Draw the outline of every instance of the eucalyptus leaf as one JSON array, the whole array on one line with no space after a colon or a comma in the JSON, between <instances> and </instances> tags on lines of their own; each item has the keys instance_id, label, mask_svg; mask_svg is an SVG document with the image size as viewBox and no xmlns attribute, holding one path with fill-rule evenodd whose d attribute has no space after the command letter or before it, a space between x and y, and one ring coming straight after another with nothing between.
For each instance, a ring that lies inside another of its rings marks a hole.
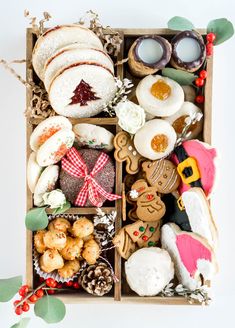
<instances>
[{"instance_id":1,"label":"eucalyptus leaf","mask_svg":"<svg viewBox=\"0 0 235 328\"><path fill-rule=\"evenodd\" d=\"M0 302L7 302L13 298L18 291L22 284L22 276L16 276L11 278L5 279L0 279Z\"/></svg>"},{"instance_id":2,"label":"eucalyptus leaf","mask_svg":"<svg viewBox=\"0 0 235 328\"><path fill-rule=\"evenodd\" d=\"M187 19L183 17L179 16L175 16L169 20L167 24L169 29L174 30L182 31L187 30L192 30L194 29L194 25Z\"/></svg>"},{"instance_id":3,"label":"eucalyptus leaf","mask_svg":"<svg viewBox=\"0 0 235 328\"><path fill-rule=\"evenodd\" d=\"M61 209L60 207L54 210L53 212L54 216L56 214L61 214L65 212L70 208L71 208L71 203L67 201L66 202Z\"/></svg>"},{"instance_id":4,"label":"eucalyptus leaf","mask_svg":"<svg viewBox=\"0 0 235 328\"><path fill-rule=\"evenodd\" d=\"M54 297L48 295L38 300L34 307L34 309L35 315L43 319L45 322L50 323L56 323L62 321L64 318L66 313L66 309L64 303L60 300Z\"/></svg>"},{"instance_id":5,"label":"eucalyptus leaf","mask_svg":"<svg viewBox=\"0 0 235 328\"><path fill-rule=\"evenodd\" d=\"M213 41L214 45L218 45L224 42L233 36L234 32L234 28L233 25L230 21L225 18L221 18L217 19L210 21L207 27L207 33L213 32L216 36L216 38L214 42Z\"/></svg>"},{"instance_id":6,"label":"eucalyptus leaf","mask_svg":"<svg viewBox=\"0 0 235 328\"><path fill-rule=\"evenodd\" d=\"M197 77L197 75L185 71L179 70L172 68L166 68L162 69L162 75L170 78L182 85L191 85L193 82Z\"/></svg>"},{"instance_id":7,"label":"eucalyptus leaf","mask_svg":"<svg viewBox=\"0 0 235 328\"><path fill-rule=\"evenodd\" d=\"M47 227L48 223L48 217L46 211L46 207L42 207L40 208L36 208L32 209L26 214L25 223L27 229L33 231L35 231L43 229Z\"/></svg>"},{"instance_id":8,"label":"eucalyptus leaf","mask_svg":"<svg viewBox=\"0 0 235 328\"><path fill-rule=\"evenodd\" d=\"M11 328L25 328L27 327L30 320L30 318L22 318L19 322L10 327Z\"/></svg>"}]
</instances>

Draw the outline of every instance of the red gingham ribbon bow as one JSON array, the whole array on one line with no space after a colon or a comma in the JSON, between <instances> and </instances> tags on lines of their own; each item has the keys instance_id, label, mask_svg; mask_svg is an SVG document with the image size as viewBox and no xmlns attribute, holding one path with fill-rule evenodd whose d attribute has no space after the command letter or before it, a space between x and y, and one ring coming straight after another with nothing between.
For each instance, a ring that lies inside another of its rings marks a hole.
<instances>
[{"instance_id":1,"label":"red gingham ribbon bow","mask_svg":"<svg viewBox=\"0 0 235 328\"><path fill-rule=\"evenodd\" d=\"M88 174L88 169L83 159L78 151L73 147L67 152L66 157L62 157L62 168L68 173L72 176L79 178L84 178L84 184L76 198L75 203L76 206L84 206L88 198L93 205L97 207L102 207L102 202L99 195L102 195L106 199L111 201L122 198L121 196L109 193L104 190L96 181L94 177L99 171L103 169L109 158L109 156L102 152L98 158L90 174Z\"/></svg>"}]
</instances>

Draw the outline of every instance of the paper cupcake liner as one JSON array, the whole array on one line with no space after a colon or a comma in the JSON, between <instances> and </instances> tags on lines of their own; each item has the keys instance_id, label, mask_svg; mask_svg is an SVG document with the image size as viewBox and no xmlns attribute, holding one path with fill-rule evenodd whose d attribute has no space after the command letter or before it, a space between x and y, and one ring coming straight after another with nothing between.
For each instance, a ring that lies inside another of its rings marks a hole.
<instances>
[{"instance_id":1,"label":"paper cupcake liner","mask_svg":"<svg viewBox=\"0 0 235 328\"><path fill-rule=\"evenodd\" d=\"M50 273L47 273L41 270L39 263L39 261L41 254L38 253L34 247L33 252L33 257L34 269L37 274L43 279L52 278L58 282L64 283L73 280L81 275L81 273L87 265L88 264L84 261L81 262L81 267L79 271L76 274L69 278L64 278L60 276L56 270ZM65 214L59 214L55 215L48 215L49 222L54 219L60 217L67 219L71 222L73 222L77 220L80 216L81 215Z\"/></svg>"}]
</instances>

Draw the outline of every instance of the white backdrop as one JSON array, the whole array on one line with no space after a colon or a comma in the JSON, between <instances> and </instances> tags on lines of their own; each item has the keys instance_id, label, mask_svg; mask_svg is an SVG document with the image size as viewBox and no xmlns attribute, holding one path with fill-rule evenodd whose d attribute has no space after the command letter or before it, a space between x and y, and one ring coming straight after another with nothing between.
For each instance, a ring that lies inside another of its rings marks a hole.
<instances>
[{"instance_id":1,"label":"white backdrop","mask_svg":"<svg viewBox=\"0 0 235 328\"><path fill-rule=\"evenodd\" d=\"M219 176L216 190L212 200L213 211L220 231L220 243L219 252L220 272L214 281L214 300L210 307L139 305L124 305L120 304L106 305L93 305L87 304L67 306L67 315L63 322L51 326L68 328L73 327L103 327L108 326L116 328L122 325L140 328L144 326L169 327L205 327L209 325L215 328L232 324L233 320L235 289L234 241L235 221L233 203L235 178L233 170L235 157L233 141L235 137L234 78L235 38L215 48L214 63L213 109L213 145L217 147L220 155L219 164ZM0 5L0 57L9 60L25 58L25 29L28 23L23 16L24 9L28 8L32 15L40 16L43 11L48 11L53 17L51 24L70 23L78 20L87 10L92 9L99 13L103 23L115 27L165 27L168 19L176 15L186 16L198 27L205 27L208 21L215 18L226 17L235 23L235 6L233 0L203 0L191 1L187 0L169 1L145 0L141 2L136 0L120 0L116 1L104 0L88 0L84 1L72 0L65 1L61 0L1 0ZM24 225L25 203L25 125L23 112L25 108L25 89L19 82L0 66L0 141L1 145L0 178L1 213L0 224L0 278L7 277L25 273L25 230ZM8 328L17 320L11 303L0 303L0 328ZM32 309L29 314L32 318L29 327L42 328L47 326L41 319L35 318ZM16 68L24 75L24 66Z\"/></svg>"}]
</instances>

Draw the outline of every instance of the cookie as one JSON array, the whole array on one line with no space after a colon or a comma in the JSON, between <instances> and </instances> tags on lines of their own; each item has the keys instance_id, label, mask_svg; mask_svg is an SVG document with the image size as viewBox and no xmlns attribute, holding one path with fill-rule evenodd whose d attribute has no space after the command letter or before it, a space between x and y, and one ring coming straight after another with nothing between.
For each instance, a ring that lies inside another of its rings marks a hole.
<instances>
[{"instance_id":1,"label":"cookie","mask_svg":"<svg viewBox=\"0 0 235 328\"><path fill-rule=\"evenodd\" d=\"M162 247L168 251L174 263L175 267L176 275L180 284L193 291L201 285L211 280L214 275L218 270L214 251L213 249L204 238L195 233L185 232L181 231L179 227L173 223L163 225L161 232L161 241Z\"/></svg>"},{"instance_id":2,"label":"cookie","mask_svg":"<svg viewBox=\"0 0 235 328\"><path fill-rule=\"evenodd\" d=\"M29 157L27 165L27 183L29 188L32 193L34 193L35 188L39 178L42 172L43 168L37 163L36 158L36 153L34 152L32 152Z\"/></svg>"},{"instance_id":3,"label":"cookie","mask_svg":"<svg viewBox=\"0 0 235 328\"><path fill-rule=\"evenodd\" d=\"M160 119L154 119L145 123L145 124L142 128L138 130L134 137L134 144L136 148L140 155L151 160L157 160L165 157L169 155L173 151L176 141L176 135L175 131L171 125L167 121Z\"/></svg>"},{"instance_id":4,"label":"cookie","mask_svg":"<svg viewBox=\"0 0 235 328\"><path fill-rule=\"evenodd\" d=\"M144 108L146 112L154 116L163 117L167 117L172 115L178 111L182 105L184 101L184 93L182 87L175 81L169 78L158 75L148 75L139 82L136 89L136 96L138 100L139 105Z\"/></svg>"},{"instance_id":5,"label":"cookie","mask_svg":"<svg viewBox=\"0 0 235 328\"><path fill-rule=\"evenodd\" d=\"M114 155L115 159L119 162L123 162L126 161L126 171L130 174L136 174L139 170L140 164L143 159L143 157L137 152L133 142L130 135L126 132L122 131L117 134L114 139L114 143L115 151Z\"/></svg>"},{"instance_id":6,"label":"cookie","mask_svg":"<svg viewBox=\"0 0 235 328\"><path fill-rule=\"evenodd\" d=\"M216 177L216 158L217 156L216 149L212 147L208 144L197 140L186 140L179 146L174 149L174 153L171 158L177 167L178 172L181 176L182 181L178 189L179 193L182 194L183 192L188 190L192 187L199 187L203 189L207 197L210 196L214 186Z\"/></svg>"},{"instance_id":7,"label":"cookie","mask_svg":"<svg viewBox=\"0 0 235 328\"><path fill-rule=\"evenodd\" d=\"M138 180L133 184L132 189L130 193L130 196L137 204L136 214L139 219L145 221L158 221L164 216L165 212L165 205L161 200L157 193L157 188L155 187L150 187L148 186L146 181L144 180Z\"/></svg>"},{"instance_id":8,"label":"cookie","mask_svg":"<svg viewBox=\"0 0 235 328\"><path fill-rule=\"evenodd\" d=\"M154 296L161 292L168 283L173 279L174 275L174 266L170 256L167 251L160 248L154 247L149 248L143 248L135 252L125 263L125 268L126 278L129 285L132 290L136 292L140 296Z\"/></svg>"},{"instance_id":9,"label":"cookie","mask_svg":"<svg viewBox=\"0 0 235 328\"><path fill-rule=\"evenodd\" d=\"M80 123L75 125L74 124L73 131L75 134L76 140L79 147L91 148L96 149L102 149L107 151L111 151L114 148L113 143L114 136L111 132L104 128L93 124Z\"/></svg>"},{"instance_id":10,"label":"cookie","mask_svg":"<svg viewBox=\"0 0 235 328\"><path fill-rule=\"evenodd\" d=\"M156 246L160 238L160 223L159 221L151 222L144 222L140 220L139 220L134 223L126 226L124 228L131 238L137 244L139 248Z\"/></svg>"},{"instance_id":11,"label":"cookie","mask_svg":"<svg viewBox=\"0 0 235 328\"><path fill-rule=\"evenodd\" d=\"M124 228L121 228L115 235L115 236L112 241L115 246L116 246L119 253L122 258L127 259L131 256L130 255L136 251L137 247L136 245L130 237L126 232Z\"/></svg>"},{"instance_id":12,"label":"cookie","mask_svg":"<svg viewBox=\"0 0 235 328\"><path fill-rule=\"evenodd\" d=\"M150 185L156 187L158 192L165 194L167 194L177 190L181 180L176 167L171 161L164 159L156 161L151 162L151 161L142 162L142 166L143 170L146 174L146 179Z\"/></svg>"}]
</instances>

